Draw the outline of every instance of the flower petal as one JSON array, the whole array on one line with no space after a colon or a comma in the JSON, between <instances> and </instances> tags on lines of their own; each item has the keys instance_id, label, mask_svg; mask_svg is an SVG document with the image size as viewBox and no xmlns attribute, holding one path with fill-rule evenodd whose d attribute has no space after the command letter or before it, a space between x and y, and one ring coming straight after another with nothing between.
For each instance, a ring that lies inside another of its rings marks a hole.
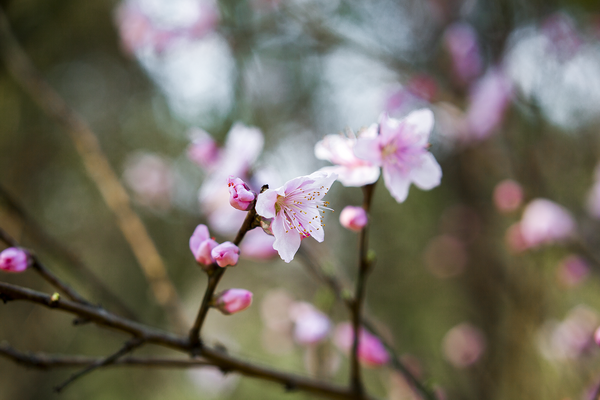
<instances>
[{"instance_id":1,"label":"flower petal","mask_svg":"<svg viewBox=\"0 0 600 400\"><path fill-rule=\"evenodd\" d=\"M393 165L385 164L383 167L383 172L384 182L386 187L397 202L401 203L406 200L411 182L410 178L406 175L398 168Z\"/></svg>"},{"instance_id":2,"label":"flower petal","mask_svg":"<svg viewBox=\"0 0 600 400\"><path fill-rule=\"evenodd\" d=\"M293 258L300 246L301 241L300 234L294 229L286 229L284 222L284 217L279 215L274 218L271 227L275 240L273 247L279 254L282 259L288 264Z\"/></svg>"},{"instance_id":3,"label":"flower petal","mask_svg":"<svg viewBox=\"0 0 600 400\"><path fill-rule=\"evenodd\" d=\"M354 152L357 157L368 161L377 166L379 166L382 164L380 143L380 138L378 137L373 138L365 137L359 137L354 148Z\"/></svg>"},{"instance_id":4,"label":"flower petal","mask_svg":"<svg viewBox=\"0 0 600 400\"><path fill-rule=\"evenodd\" d=\"M442 171L440 166L431 153L422 154L422 162L421 166L412 170L410 174L411 179L418 188L425 190L429 190L439 185L442 177Z\"/></svg>"},{"instance_id":5,"label":"flower petal","mask_svg":"<svg viewBox=\"0 0 600 400\"><path fill-rule=\"evenodd\" d=\"M413 134L419 137L419 143L425 145L429 139L429 136L434 124L434 117L433 112L429 109L421 109L412 112L403 119L403 123L412 126Z\"/></svg>"},{"instance_id":6,"label":"flower petal","mask_svg":"<svg viewBox=\"0 0 600 400\"><path fill-rule=\"evenodd\" d=\"M276 190L272 189L269 189L264 192L258 195L255 207L257 214L265 218L274 218L276 214L275 203L276 203L278 194Z\"/></svg>"}]
</instances>

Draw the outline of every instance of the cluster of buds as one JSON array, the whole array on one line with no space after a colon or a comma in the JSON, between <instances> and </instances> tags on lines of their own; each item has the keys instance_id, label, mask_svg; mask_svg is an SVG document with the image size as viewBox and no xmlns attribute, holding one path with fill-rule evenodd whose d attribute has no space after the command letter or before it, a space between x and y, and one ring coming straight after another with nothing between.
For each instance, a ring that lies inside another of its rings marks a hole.
<instances>
[{"instance_id":1,"label":"cluster of buds","mask_svg":"<svg viewBox=\"0 0 600 400\"><path fill-rule=\"evenodd\" d=\"M206 225L200 224L196 228L190 239L189 243L190 249L196 260L202 266L207 268L216 263L220 267L235 266L238 261L240 251L236 245L228 241L220 244L210 237L208 229Z\"/></svg>"}]
</instances>

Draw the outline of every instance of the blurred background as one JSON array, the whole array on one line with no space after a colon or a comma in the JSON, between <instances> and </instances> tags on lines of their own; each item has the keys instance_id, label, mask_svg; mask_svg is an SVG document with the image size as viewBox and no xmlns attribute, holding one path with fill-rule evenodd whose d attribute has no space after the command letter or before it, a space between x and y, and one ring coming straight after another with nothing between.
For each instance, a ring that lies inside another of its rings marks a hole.
<instances>
[{"instance_id":1,"label":"blurred background","mask_svg":"<svg viewBox=\"0 0 600 400\"><path fill-rule=\"evenodd\" d=\"M234 0L22 1L1 0L16 37L48 83L88 122L152 237L177 288L191 322L197 311L207 281L188 248L188 239L198 223L206 223L219 241L232 240L242 217L223 199L224 177L235 173L258 185L275 186L329 164L314 157L314 145L326 135L369 126L384 112L397 119L418 108L431 108L436 120L430 147L443 169L442 185L426 193L413 187L406 202L397 204L380 181L372 205L370 243L378 258L368 283L366 309L409 366L430 387L440 388L447 399L590 399L600 381L600 355L593 335L600 322L600 234L600 174L595 172L600 156L600 9L596 1L440 1ZM168 320L154 300L134 256L67 134L18 86L3 64L0 68L0 226L38 254L45 264L93 301L114 308L57 248L67 248L145 322L168 330ZM350 319L346 309L304 266L302 260L315 259L351 287L357 268L357 234L343 229L336 218L344 206L361 204L361 190L336 183L327 197L336 213L326 215L326 242L303 241L302 252L288 265L272 254L268 237L257 231L242 249L242 262L226 274L219 288L240 287L254 292L254 304L246 311L229 317L212 312L203 331L209 343L225 345L231 353L270 366L344 384L348 375L348 358L327 338L308 346L293 340L293 302L308 302L329 316L332 326ZM183 371L114 367L80 379L59 396L63 399L309 399L309 394L285 392L281 386L208 369ZM112 353L122 345L125 336L90 325L73 326L68 315L17 302L0 306L0 339L23 351L102 356ZM69 376L70 370L35 371L0 358L0 399L58 399L51 389ZM418 399L403 378L388 366L365 370L368 391L389 400ZM17 275L2 274L2 280L51 293L52 289L31 271ZM171 354L151 346L135 354Z\"/></svg>"}]
</instances>

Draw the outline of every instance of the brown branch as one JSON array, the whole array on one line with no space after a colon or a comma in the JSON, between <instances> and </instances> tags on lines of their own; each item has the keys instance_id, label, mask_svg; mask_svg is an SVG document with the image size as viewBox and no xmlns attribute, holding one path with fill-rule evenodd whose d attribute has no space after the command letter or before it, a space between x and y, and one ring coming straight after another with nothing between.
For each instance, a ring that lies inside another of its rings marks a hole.
<instances>
[{"instance_id":1,"label":"brown branch","mask_svg":"<svg viewBox=\"0 0 600 400\"><path fill-rule=\"evenodd\" d=\"M92 290L102 299L106 299L117 309L119 314L133 320L137 319L134 312L99 279L96 274L85 265L78 256L74 254L61 243L56 240L39 225L35 221L1 185L0 188L0 196L9 210L22 222L29 234L47 250L70 265L75 271L79 273L79 281L88 283ZM16 246L12 243L11 246Z\"/></svg>"},{"instance_id":2,"label":"brown branch","mask_svg":"<svg viewBox=\"0 0 600 400\"><path fill-rule=\"evenodd\" d=\"M143 344L143 340L137 339L139 338L135 338L125 343L123 347L113 354L105 358L101 359L69 377L67 380L55 388L55 392L59 393L63 390L70 384L81 377L95 370L104 366L112 364L120 358Z\"/></svg>"},{"instance_id":3,"label":"brown branch","mask_svg":"<svg viewBox=\"0 0 600 400\"><path fill-rule=\"evenodd\" d=\"M191 354L197 351L187 338L159 330L118 316L106 311L67 300L54 300L49 295L29 289L6 283L0 282L0 299L5 302L20 300L36 303L49 308L53 308L74 314L91 321L101 326L112 328L131 335L147 343L151 343L176 350L187 354ZM284 385L288 390L301 390L332 399L353 399L354 393L346 388L312 379L256 365L231 356L218 349L202 346L199 351L199 355L224 371L236 372L243 375L273 382Z\"/></svg>"},{"instance_id":4,"label":"brown branch","mask_svg":"<svg viewBox=\"0 0 600 400\"><path fill-rule=\"evenodd\" d=\"M186 319L183 312L175 289L168 277L164 263L140 218L131 207L130 198L103 152L97 137L80 115L70 108L59 95L40 75L13 35L5 12L0 8L0 55L13 79L22 87L46 114L67 132L83 162L87 173L99 190L105 202L116 218L119 227L135 256L158 304L164 307L172 324L182 331Z\"/></svg>"},{"instance_id":5,"label":"brown branch","mask_svg":"<svg viewBox=\"0 0 600 400\"><path fill-rule=\"evenodd\" d=\"M193 347L201 347L200 332L212 303L214 293L220 281L226 270L226 268L222 268L213 263L208 270L209 280L195 321L189 333L189 340ZM247 231L248 231L256 227L258 223L256 220L257 216L254 206L248 212L244 221L235 238L233 243L237 246L241 243Z\"/></svg>"}]
</instances>

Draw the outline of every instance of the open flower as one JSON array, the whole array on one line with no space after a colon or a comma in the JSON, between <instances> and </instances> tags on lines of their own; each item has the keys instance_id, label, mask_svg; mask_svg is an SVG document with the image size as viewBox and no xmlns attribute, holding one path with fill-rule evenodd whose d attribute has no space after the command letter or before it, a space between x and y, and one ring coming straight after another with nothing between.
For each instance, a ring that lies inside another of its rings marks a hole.
<instances>
[{"instance_id":1,"label":"open flower","mask_svg":"<svg viewBox=\"0 0 600 400\"><path fill-rule=\"evenodd\" d=\"M339 135L328 135L322 140L315 145L315 156L319 159L326 160L337 165L321 168L322 172L336 173L338 176L337 180L345 186L354 187L362 186L373 183L378 179L380 174L379 167L374 165L370 162L356 157L354 153L354 147L357 141L357 138L351 130L347 136ZM374 138L377 136L377 125L373 125L359 133L359 137Z\"/></svg>"},{"instance_id":2,"label":"open flower","mask_svg":"<svg viewBox=\"0 0 600 400\"><path fill-rule=\"evenodd\" d=\"M320 243L324 240L324 232L320 211L327 209L328 202L321 201L338 175L318 171L313 174L292 179L278 189L269 189L258 195L256 206L256 212L264 218L272 219L270 227L275 238L273 247L285 262L290 262L299 248L302 239L311 236Z\"/></svg>"},{"instance_id":3,"label":"open flower","mask_svg":"<svg viewBox=\"0 0 600 400\"><path fill-rule=\"evenodd\" d=\"M355 149L356 156L382 167L385 185L395 199L399 202L403 202L407 197L411 183L424 190L429 190L439 185L442 174L441 168L431 153L427 151L429 135L433 126L433 113L427 109L421 109L410 113L406 118L399 121L384 114L380 118L380 134L374 138L364 137L359 137Z\"/></svg>"}]
</instances>

